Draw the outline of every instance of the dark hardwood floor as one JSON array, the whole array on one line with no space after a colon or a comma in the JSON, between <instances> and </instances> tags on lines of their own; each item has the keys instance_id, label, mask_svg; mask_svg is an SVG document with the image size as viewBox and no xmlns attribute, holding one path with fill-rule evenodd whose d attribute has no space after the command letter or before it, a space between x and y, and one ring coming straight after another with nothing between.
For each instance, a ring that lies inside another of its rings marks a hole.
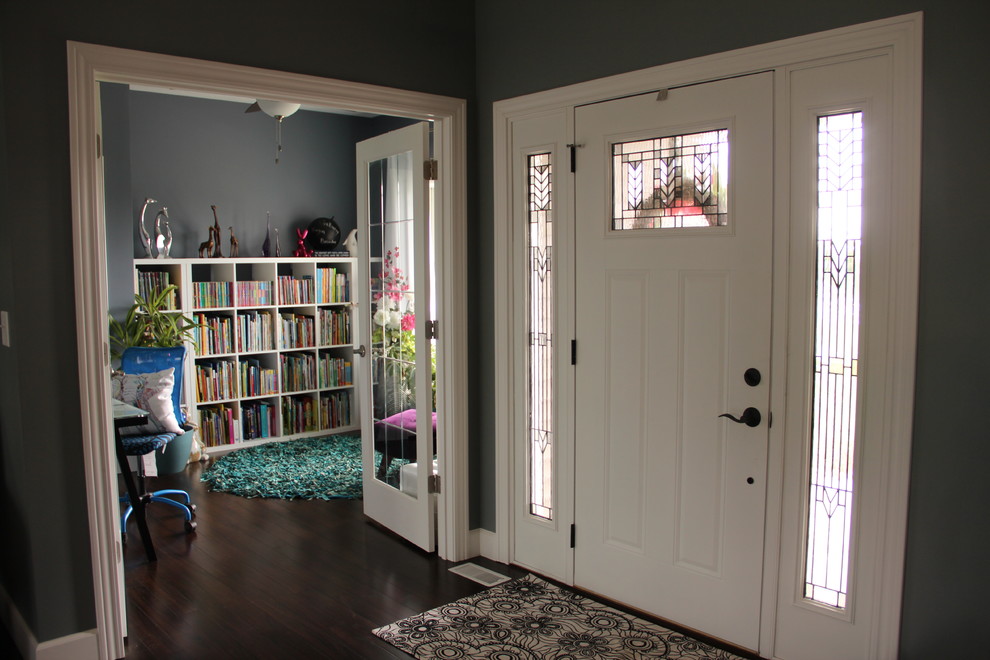
<instances>
[{"instance_id":1,"label":"dark hardwood floor","mask_svg":"<svg viewBox=\"0 0 990 660\"><path fill-rule=\"evenodd\" d=\"M219 658L366 659L390 658L407 660L411 657L373 636L372 629L484 590L484 586L449 572L452 563L422 551L363 517L361 501L338 501L250 499L207 491L199 480L204 464L195 464L181 473L149 480L150 488L174 487L189 491L197 508L198 529L186 535L179 511L159 503L149 507L148 520L159 561L148 563L134 520L130 523L124 554L128 625L127 660ZM751 658L759 657L619 605L614 606ZM514 578L527 574L526 570L478 558L472 561Z\"/></svg>"},{"instance_id":2,"label":"dark hardwood floor","mask_svg":"<svg viewBox=\"0 0 990 660\"><path fill-rule=\"evenodd\" d=\"M132 520L124 553L128 624L127 659L171 658L404 658L410 657L376 638L371 629L483 590L483 586L447 571L452 564L425 553L364 518L361 501L265 500L208 492L199 481L202 463L177 474L149 480L150 488L178 487L189 491L197 505L198 531L187 536L178 510L157 503L149 507L149 524L159 558L155 563L147 562L136 526ZM482 560L474 560L514 578L526 571Z\"/></svg>"}]
</instances>

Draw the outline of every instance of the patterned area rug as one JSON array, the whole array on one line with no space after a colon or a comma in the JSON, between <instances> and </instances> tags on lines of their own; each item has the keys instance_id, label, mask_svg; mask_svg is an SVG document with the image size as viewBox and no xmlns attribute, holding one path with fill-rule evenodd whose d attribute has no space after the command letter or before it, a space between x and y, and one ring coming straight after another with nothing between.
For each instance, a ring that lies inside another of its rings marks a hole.
<instances>
[{"instance_id":1,"label":"patterned area rug","mask_svg":"<svg viewBox=\"0 0 990 660\"><path fill-rule=\"evenodd\" d=\"M742 659L738 656L690 637L617 610L529 575L495 587L475 595L374 630L375 635L420 660L473 658L486 658L494 660L571 660L594 659L608 660L683 659Z\"/></svg>"},{"instance_id":2,"label":"patterned area rug","mask_svg":"<svg viewBox=\"0 0 990 660\"><path fill-rule=\"evenodd\" d=\"M241 449L222 456L203 472L201 480L209 485L210 490L234 494L249 498L312 499L356 499L362 496L361 439L349 436L329 436L262 445Z\"/></svg>"}]
</instances>

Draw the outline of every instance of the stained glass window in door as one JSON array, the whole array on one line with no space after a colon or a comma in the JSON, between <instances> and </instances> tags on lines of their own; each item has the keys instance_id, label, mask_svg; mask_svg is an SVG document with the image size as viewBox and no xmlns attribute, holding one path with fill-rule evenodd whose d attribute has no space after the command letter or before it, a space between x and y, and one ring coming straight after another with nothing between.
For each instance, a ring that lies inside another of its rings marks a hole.
<instances>
[{"instance_id":1,"label":"stained glass window in door","mask_svg":"<svg viewBox=\"0 0 990 660\"><path fill-rule=\"evenodd\" d=\"M552 176L551 153L542 153L528 156L528 228L527 245L528 267L529 338L527 398L529 425L529 480L530 514L550 520L553 516L553 465L554 443L553 414L553 332L554 326L553 255Z\"/></svg>"},{"instance_id":2,"label":"stained glass window in door","mask_svg":"<svg viewBox=\"0 0 990 660\"><path fill-rule=\"evenodd\" d=\"M620 230L725 226L728 222L728 193L729 149L727 128L694 133L616 143L612 148L613 207L612 230Z\"/></svg>"},{"instance_id":3,"label":"stained glass window in door","mask_svg":"<svg viewBox=\"0 0 990 660\"><path fill-rule=\"evenodd\" d=\"M861 111L819 117L818 126L817 283L809 496L804 597L839 609L847 607L850 547L852 526L859 361L860 291L863 181L863 117Z\"/></svg>"}]
</instances>

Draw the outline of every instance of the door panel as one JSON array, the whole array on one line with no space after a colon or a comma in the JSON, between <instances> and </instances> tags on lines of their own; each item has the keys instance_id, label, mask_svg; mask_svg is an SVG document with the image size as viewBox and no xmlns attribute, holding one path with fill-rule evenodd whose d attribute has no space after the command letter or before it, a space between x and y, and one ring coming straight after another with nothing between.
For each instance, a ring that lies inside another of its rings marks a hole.
<instances>
[{"instance_id":1,"label":"door panel","mask_svg":"<svg viewBox=\"0 0 990 660\"><path fill-rule=\"evenodd\" d=\"M747 385L742 376L751 366L769 374L772 211L772 75L761 74L672 90L663 102L650 94L580 107L575 112L575 141L580 148L576 176L576 321L579 358L576 367L576 507L575 584L748 648L758 648L764 529L767 422L751 427L719 416L726 412L738 418L748 406L767 414L769 384Z\"/></svg>"},{"instance_id":2,"label":"door panel","mask_svg":"<svg viewBox=\"0 0 990 660\"><path fill-rule=\"evenodd\" d=\"M362 406L363 486L365 514L427 551L435 550L435 499L427 490L434 463L435 414L432 376L431 343L425 330L430 314L431 273L429 252L428 185L420 172L428 150L428 125L425 121L357 144L358 238L361 276L358 281L369 287L361 299L369 302L359 314L359 336L368 353L359 361L367 405Z\"/></svg>"}]
</instances>

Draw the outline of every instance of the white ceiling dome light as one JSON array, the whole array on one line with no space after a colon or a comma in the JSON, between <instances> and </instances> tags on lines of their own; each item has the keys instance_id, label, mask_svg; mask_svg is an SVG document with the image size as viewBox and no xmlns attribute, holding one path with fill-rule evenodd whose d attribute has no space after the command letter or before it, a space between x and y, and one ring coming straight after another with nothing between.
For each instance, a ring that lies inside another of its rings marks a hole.
<instances>
[{"instance_id":1,"label":"white ceiling dome light","mask_svg":"<svg viewBox=\"0 0 990 660\"><path fill-rule=\"evenodd\" d=\"M275 160L276 166L279 162L280 156L282 149L282 138L281 129L283 119L292 115L301 107L299 103L294 103L282 101L262 99L258 99L244 111L247 113L261 111L272 117L276 120L276 141Z\"/></svg>"}]
</instances>

